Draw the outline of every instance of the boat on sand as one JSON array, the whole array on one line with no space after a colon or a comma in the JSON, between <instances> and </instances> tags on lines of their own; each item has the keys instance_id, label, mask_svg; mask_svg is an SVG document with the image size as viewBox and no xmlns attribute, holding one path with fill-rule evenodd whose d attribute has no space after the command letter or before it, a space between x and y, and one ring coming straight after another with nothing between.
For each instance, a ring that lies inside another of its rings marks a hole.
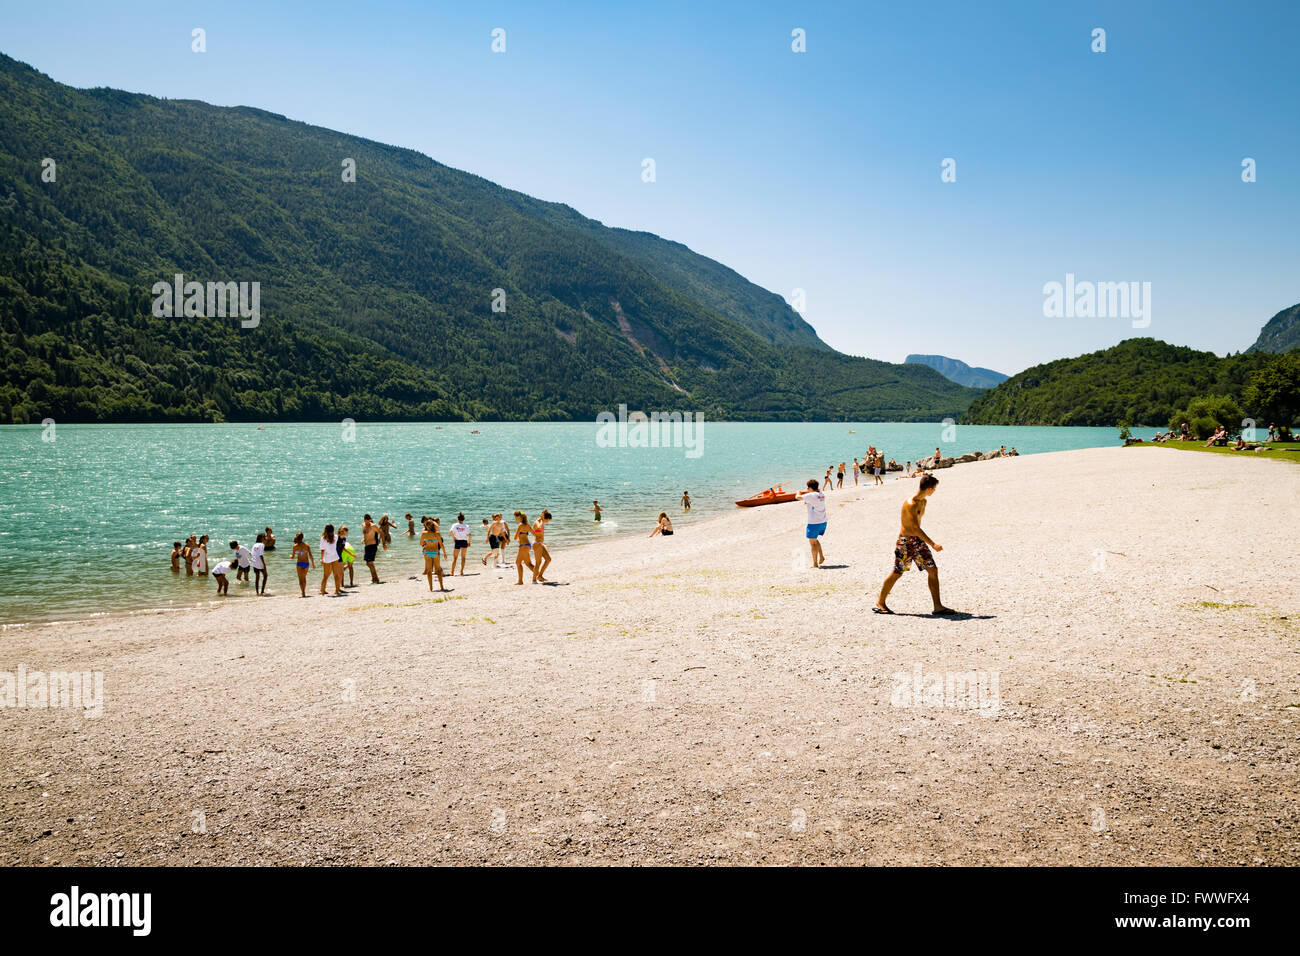
<instances>
[{"instance_id":1,"label":"boat on sand","mask_svg":"<svg viewBox=\"0 0 1300 956\"><path fill-rule=\"evenodd\" d=\"M748 498L735 501L739 507L747 507L788 502L796 499L796 493L784 491L782 483Z\"/></svg>"}]
</instances>

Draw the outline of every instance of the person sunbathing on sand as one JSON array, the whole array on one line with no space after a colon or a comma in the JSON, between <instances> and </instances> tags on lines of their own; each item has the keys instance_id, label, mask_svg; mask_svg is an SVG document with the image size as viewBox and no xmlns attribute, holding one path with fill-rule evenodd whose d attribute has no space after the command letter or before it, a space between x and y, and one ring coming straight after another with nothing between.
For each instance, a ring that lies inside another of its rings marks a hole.
<instances>
[{"instance_id":1,"label":"person sunbathing on sand","mask_svg":"<svg viewBox=\"0 0 1300 956\"><path fill-rule=\"evenodd\" d=\"M893 570L884 581L873 612L880 614L893 614L886 604L887 598L894 585L906 570L909 563L927 572L929 589L933 600L933 615L950 615L956 612L941 603L937 567L929 548L942 552L942 547L929 538L922 529L920 523L925 511L927 500L937 486L939 480L930 474L920 480L917 494L903 504L901 510L901 529L896 543Z\"/></svg>"}]
</instances>

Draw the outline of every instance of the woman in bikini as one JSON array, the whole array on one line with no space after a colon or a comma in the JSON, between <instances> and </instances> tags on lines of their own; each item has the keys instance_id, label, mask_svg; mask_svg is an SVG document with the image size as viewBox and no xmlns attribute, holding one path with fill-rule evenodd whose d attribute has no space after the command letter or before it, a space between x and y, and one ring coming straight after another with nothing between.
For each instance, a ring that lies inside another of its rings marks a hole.
<instances>
[{"instance_id":1,"label":"woman in bikini","mask_svg":"<svg viewBox=\"0 0 1300 956\"><path fill-rule=\"evenodd\" d=\"M659 516L657 526L648 537L654 537L655 535L672 536L674 532L670 520L665 512L661 512Z\"/></svg>"},{"instance_id":2,"label":"woman in bikini","mask_svg":"<svg viewBox=\"0 0 1300 956\"><path fill-rule=\"evenodd\" d=\"M439 591L446 591L443 582L443 571L441 567L441 555L443 551L443 540L436 521L427 517L424 522L424 531L420 538L420 547L425 559L424 573L429 583L429 590L433 592L433 574L437 575L439 586Z\"/></svg>"},{"instance_id":3,"label":"woman in bikini","mask_svg":"<svg viewBox=\"0 0 1300 956\"><path fill-rule=\"evenodd\" d=\"M544 572L551 562L549 551L544 543L547 522L553 518L549 510L544 510L538 520L532 527L534 536L533 557L536 566L534 572L533 581L546 583Z\"/></svg>"},{"instance_id":4,"label":"woman in bikini","mask_svg":"<svg viewBox=\"0 0 1300 956\"><path fill-rule=\"evenodd\" d=\"M517 584L522 586L523 570L525 566L534 573L533 583L536 583L536 576L535 567L531 557L531 547L529 539L531 531L527 516L520 511L515 511L514 516L518 523L514 537L519 546L516 558L516 563L518 570L518 577Z\"/></svg>"},{"instance_id":5,"label":"woman in bikini","mask_svg":"<svg viewBox=\"0 0 1300 956\"><path fill-rule=\"evenodd\" d=\"M302 597L306 599L306 588L308 569L314 567L314 557L310 548L305 542L303 533L299 532L294 537L291 551L296 564L297 573Z\"/></svg>"},{"instance_id":6,"label":"woman in bikini","mask_svg":"<svg viewBox=\"0 0 1300 956\"><path fill-rule=\"evenodd\" d=\"M388 549L391 543L391 530L397 525L391 520L389 515L383 514L378 523L380 542L384 550Z\"/></svg>"},{"instance_id":7,"label":"woman in bikini","mask_svg":"<svg viewBox=\"0 0 1300 956\"><path fill-rule=\"evenodd\" d=\"M325 595L327 582L333 577L336 596L342 594L342 564L339 558L339 549L333 524L326 524L320 542L321 563L323 574L320 590L321 596Z\"/></svg>"}]
</instances>

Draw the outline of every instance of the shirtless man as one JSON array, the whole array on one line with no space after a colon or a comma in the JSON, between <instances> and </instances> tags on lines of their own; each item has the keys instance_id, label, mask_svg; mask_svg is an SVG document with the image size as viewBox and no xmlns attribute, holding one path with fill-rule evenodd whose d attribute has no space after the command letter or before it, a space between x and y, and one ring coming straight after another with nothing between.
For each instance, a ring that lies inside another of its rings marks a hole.
<instances>
[{"instance_id":1,"label":"shirtless man","mask_svg":"<svg viewBox=\"0 0 1300 956\"><path fill-rule=\"evenodd\" d=\"M943 551L942 547L929 538L921 528L921 520L924 514L928 497L932 494L938 483L938 478L928 474L921 478L917 494L904 503L901 509L901 530L896 545L893 571L884 580L877 603L872 609L875 614L894 614L886 605L888 594L911 562L927 572L929 589L934 603L933 615L950 615L956 612L941 603L937 568L930 550Z\"/></svg>"},{"instance_id":2,"label":"shirtless man","mask_svg":"<svg viewBox=\"0 0 1300 956\"><path fill-rule=\"evenodd\" d=\"M367 513L363 519L363 539L364 549L363 560L371 574L371 584L378 584L382 583L378 575L374 564L381 537L381 528L372 521L371 515Z\"/></svg>"}]
</instances>

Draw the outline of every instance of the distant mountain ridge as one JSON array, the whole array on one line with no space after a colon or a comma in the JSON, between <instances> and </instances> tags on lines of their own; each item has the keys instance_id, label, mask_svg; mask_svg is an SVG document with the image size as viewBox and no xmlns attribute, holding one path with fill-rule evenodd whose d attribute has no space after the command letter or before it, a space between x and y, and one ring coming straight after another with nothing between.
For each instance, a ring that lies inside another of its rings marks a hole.
<instances>
[{"instance_id":1,"label":"distant mountain ridge","mask_svg":"<svg viewBox=\"0 0 1300 956\"><path fill-rule=\"evenodd\" d=\"M1283 352L1300 347L1300 303L1279 312L1266 323L1254 344L1249 347L1246 351Z\"/></svg>"},{"instance_id":2,"label":"distant mountain ridge","mask_svg":"<svg viewBox=\"0 0 1300 956\"><path fill-rule=\"evenodd\" d=\"M649 233L609 228L562 205L532 198L419 154L248 107L225 108L101 88L76 90L0 53L0 418L0 422L79 421L417 420L586 420L622 404L645 410L694 410L714 420L934 420L961 414L977 394L926 368L844 355L830 348L786 302L721 264ZM197 283L260 282L260 325L244 328L227 318L161 317L151 311L151 288L178 273Z\"/></svg>"},{"instance_id":3,"label":"distant mountain ridge","mask_svg":"<svg viewBox=\"0 0 1300 956\"><path fill-rule=\"evenodd\" d=\"M1008 375L986 368L969 366L966 362L940 355L911 354L906 357L905 364L919 364L933 368L942 375L955 383L970 387L985 389L992 388L1008 379Z\"/></svg>"}]
</instances>

